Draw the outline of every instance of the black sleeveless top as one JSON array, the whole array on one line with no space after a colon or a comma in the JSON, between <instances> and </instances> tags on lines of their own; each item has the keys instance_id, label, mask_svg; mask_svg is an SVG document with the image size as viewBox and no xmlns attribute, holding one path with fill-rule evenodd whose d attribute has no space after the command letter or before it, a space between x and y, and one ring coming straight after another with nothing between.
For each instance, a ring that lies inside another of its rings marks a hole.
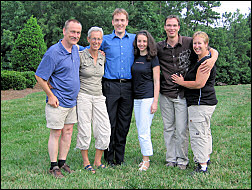
<instances>
[{"instance_id":1,"label":"black sleeveless top","mask_svg":"<svg viewBox=\"0 0 252 190\"><path fill-rule=\"evenodd\" d=\"M215 82L216 72L216 67L215 64L211 71L210 75L204 87L200 89L191 89L185 88L185 95L188 107L192 105L216 105L218 101L216 97L214 86ZM211 53L203 58L195 64L190 64L188 71L185 76L184 80L187 81L195 81L198 68L201 64L203 62L207 59L211 58Z\"/></svg>"}]
</instances>

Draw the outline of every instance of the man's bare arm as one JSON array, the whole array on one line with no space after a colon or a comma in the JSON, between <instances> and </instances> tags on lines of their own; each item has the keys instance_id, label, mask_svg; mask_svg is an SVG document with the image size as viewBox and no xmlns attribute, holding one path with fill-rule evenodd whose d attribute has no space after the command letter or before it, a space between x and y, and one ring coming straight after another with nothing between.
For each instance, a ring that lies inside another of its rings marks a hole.
<instances>
[{"instance_id":1,"label":"man's bare arm","mask_svg":"<svg viewBox=\"0 0 252 190\"><path fill-rule=\"evenodd\" d=\"M35 77L38 82L48 97L48 104L56 108L57 107L59 106L59 102L57 98L52 92L48 85L48 82L40 77L39 78L36 74Z\"/></svg>"}]
</instances>

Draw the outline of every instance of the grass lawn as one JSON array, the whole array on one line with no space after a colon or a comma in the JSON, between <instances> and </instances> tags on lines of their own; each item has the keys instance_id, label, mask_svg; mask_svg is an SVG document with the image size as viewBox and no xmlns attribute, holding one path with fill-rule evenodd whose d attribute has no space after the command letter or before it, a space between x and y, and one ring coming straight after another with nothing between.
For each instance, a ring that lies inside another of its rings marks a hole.
<instances>
[{"instance_id":1,"label":"grass lawn","mask_svg":"<svg viewBox=\"0 0 252 190\"><path fill-rule=\"evenodd\" d=\"M194 189L202 188L213 189L251 189L251 85L244 85L216 86L218 104L211 120L211 125L213 140L213 152L211 156L212 163L209 167L209 174L198 174L192 177L188 174L193 171L194 165L193 160L193 156L189 143L189 166L187 170L180 170L177 168L167 168L165 165L165 148L163 136L163 125L160 110L155 114L152 125L152 141L155 154L151 157L150 168L145 172L138 171L138 165L142 158L136 128L134 114L132 118L131 127L127 139L125 155L125 164L119 167L96 170L95 176L83 169L80 151L75 149L77 132L77 126L75 123L71 147L68 155L67 162L76 173L69 175L65 173L66 177L62 179L56 179L52 176L48 174L50 163L47 146L49 134L49 130L46 126L45 113L44 109L45 105L45 92L40 92L34 93L20 99L1 101L1 188L6 189L43 189L47 188L74 189L134 189L140 188L151 189L181 188ZM95 150L93 137L92 139L89 151L90 162L93 163Z\"/></svg>"}]
</instances>

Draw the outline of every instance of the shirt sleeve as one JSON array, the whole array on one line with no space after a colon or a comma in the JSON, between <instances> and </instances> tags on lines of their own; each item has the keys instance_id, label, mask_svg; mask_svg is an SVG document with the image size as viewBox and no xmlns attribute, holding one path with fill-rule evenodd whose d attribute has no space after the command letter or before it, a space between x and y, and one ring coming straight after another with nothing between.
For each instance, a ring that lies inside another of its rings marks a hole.
<instances>
[{"instance_id":1,"label":"shirt sleeve","mask_svg":"<svg viewBox=\"0 0 252 190\"><path fill-rule=\"evenodd\" d=\"M152 68L153 68L160 65L159 62L157 55L156 57L155 57L151 60L151 64Z\"/></svg>"},{"instance_id":2,"label":"shirt sleeve","mask_svg":"<svg viewBox=\"0 0 252 190\"><path fill-rule=\"evenodd\" d=\"M35 74L39 77L45 80L48 80L52 74L55 68L55 63L51 56L47 54L45 54L40 63L37 69Z\"/></svg>"}]
</instances>

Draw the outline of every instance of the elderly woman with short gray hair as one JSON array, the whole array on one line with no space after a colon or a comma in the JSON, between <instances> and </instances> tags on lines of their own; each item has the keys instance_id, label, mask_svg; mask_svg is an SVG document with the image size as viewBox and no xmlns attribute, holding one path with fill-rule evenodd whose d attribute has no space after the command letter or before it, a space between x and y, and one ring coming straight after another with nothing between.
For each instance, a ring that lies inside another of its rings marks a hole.
<instances>
[{"instance_id":1,"label":"elderly woman with short gray hair","mask_svg":"<svg viewBox=\"0 0 252 190\"><path fill-rule=\"evenodd\" d=\"M76 148L81 150L83 161L84 169L90 171L94 174L96 172L90 163L88 156L88 150L90 145L91 139L91 124L92 124L95 141L95 146L96 150L94 162L94 166L97 168L105 168L105 165L101 163L101 158L105 149L109 146L111 130L109 118L105 102L106 98L102 93L102 86L101 82L104 71L105 57L99 51L103 38L103 32L102 28L96 27L91 27L88 32L88 36L87 39L90 45L90 49L84 49L83 51L79 51L80 59L80 91L78 95L77 102L78 130L77 141Z\"/></svg>"}]
</instances>

